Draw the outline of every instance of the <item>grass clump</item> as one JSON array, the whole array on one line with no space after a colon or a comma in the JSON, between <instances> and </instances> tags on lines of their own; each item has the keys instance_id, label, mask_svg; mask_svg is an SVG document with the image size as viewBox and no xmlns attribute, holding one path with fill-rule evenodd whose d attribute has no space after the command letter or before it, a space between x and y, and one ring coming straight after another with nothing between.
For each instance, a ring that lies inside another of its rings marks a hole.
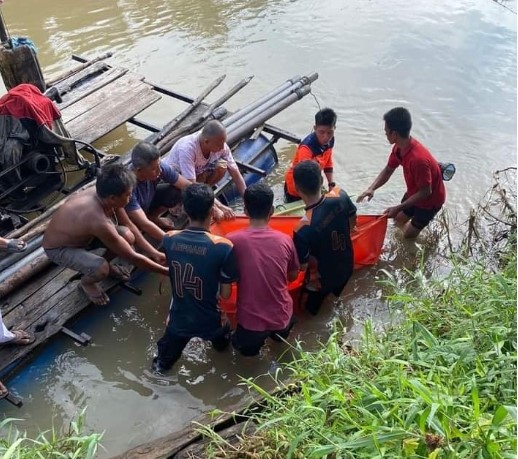
<instances>
[{"instance_id":1,"label":"grass clump","mask_svg":"<svg viewBox=\"0 0 518 459\"><path fill-rule=\"evenodd\" d=\"M291 379L298 382L301 392L282 399L274 398L252 382L248 384L265 397L264 410L250 417L260 427L253 436L244 439L238 447L216 448L212 445L213 457L235 457L312 459L323 458L515 458L516 454L516 257L514 248L497 272L489 272L483 264L464 261L454 265L445 279L435 281L416 276L419 284L407 285L389 298L390 305L404 311L404 319L380 333L367 323L358 346L354 349L342 341L343 333L336 332L319 352L310 353L299 350L301 357L287 366Z\"/></svg>"},{"instance_id":2,"label":"grass clump","mask_svg":"<svg viewBox=\"0 0 518 459\"><path fill-rule=\"evenodd\" d=\"M13 426L13 422L18 421L18 419L9 418L0 423L0 432L8 432L5 438L0 438L0 458L6 459L92 459L96 457L97 451L102 435L95 433L88 435L83 434L85 413L84 409L75 420L70 423L67 432L60 436L54 429L41 433L34 439L28 438L26 434L21 432Z\"/></svg>"}]
</instances>

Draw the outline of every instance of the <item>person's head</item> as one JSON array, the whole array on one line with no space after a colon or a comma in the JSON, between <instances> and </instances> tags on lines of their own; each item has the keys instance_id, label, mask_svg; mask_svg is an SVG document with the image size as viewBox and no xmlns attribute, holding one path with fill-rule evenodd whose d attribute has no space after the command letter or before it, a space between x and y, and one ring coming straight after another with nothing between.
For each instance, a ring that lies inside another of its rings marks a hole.
<instances>
[{"instance_id":1,"label":"person's head","mask_svg":"<svg viewBox=\"0 0 518 459\"><path fill-rule=\"evenodd\" d=\"M208 155L212 152L216 152L223 149L227 138L226 128L222 123L216 120L211 120L205 125L201 131L199 139L200 139L200 145L203 153Z\"/></svg>"},{"instance_id":2,"label":"person's head","mask_svg":"<svg viewBox=\"0 0 518 459\"><path fill-rule=\"evenodd\" d=\"M118 162L113 164L107 164L101 168L97 175L96 186L96 191L97 195L102 201L107 203L111 208L119 208L124 207L128 204L133 188L136 183L136 179L133 173L124 165Z\"/></svg>"},{"instance_id":3,"label":"person's head","mask_svg":"<svg viewBox=\"0 0 518 459\"><path fill-rule=\"evenodd\" d=\"M191 221L204 222L212 217L213 208L215 199L213 190L208 185L201 183L193 183L182 190L182 198L184 209Z\"/></svg>"},{"instance_id":4,"label":"person's head","mask_svg":"<svg viewBox=\"0 0 518 459\"><path fill-rule=\"evenodd\" d=\"M271 188L265 182L258 182L247 187L244 194L244 206L245 212L251 219L264 220L268 220L273 212L273 206L274 194Z\"/></svg>"},{"instance_id":5,"label":"person's head","mask_svg":"<svg viewBox=\"0 0 518 459\"><path fill-rule=\"evenodd\" d=\"M412 125L410 112L405 107L397 107L390 110L384 114L383 119L385 122L385 134L390 144L394 144L398 138L407 139L410 137L410 132Z\"/></svg>"},{"instance_id":6,"label":"person's head","mask_svg":"<svg viewBox=\"0 0 518 459\"><path fill-rule=\"evenodd\" d=\"M320 166L316 162L309 160L299 162L294 168L293 175L296 190L302 197L307 196L314 196L321 193L322 177Z\"/></svg>"},{"instance_id":7,"label":"person's head","mask_svg":"<svg viewBox=\"0 0 518 459\"><path fill-rule=\"evenodd\" d=\"M160 153L158 148L149 142L141 141L135 145L131 152L131 161L136 176L139 181L155 180L159 178L160 174Z\"/></svg>"},{"instance_id":8,"label":"person's head","mask_svg":"<svg viewBox=\"0 0 518 459\"><path fill-rule=\"evenodd\" d=\"M335 129L336 125L337 117L336 113L330 108L325 108L318 111L315 116L315 120L314 131L318 140L321 145L325 145L329 143L334 136Z\"/></svg>"}]
</instances>

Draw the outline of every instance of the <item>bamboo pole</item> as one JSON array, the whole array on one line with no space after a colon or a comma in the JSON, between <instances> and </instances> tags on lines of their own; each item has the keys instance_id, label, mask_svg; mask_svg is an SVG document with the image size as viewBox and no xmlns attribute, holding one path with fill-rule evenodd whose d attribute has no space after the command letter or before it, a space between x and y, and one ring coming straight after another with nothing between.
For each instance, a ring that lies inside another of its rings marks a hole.
<instances>
[{"instance_id":1,"label":"bamboo pole","mask_svg":"<svg viewBox=\"0 0 518 459\"><path fill-rule=\"evenodd\" d=\"M158 135L153 139L152 143L157 144L163 139L168 136L171 131L181 122L195 110L201 103L205 97L209 94L218 86L219 86L226 76L227 75L222 75L212 82L187 108L166 125Z\"/></svg>"}]
</instances>

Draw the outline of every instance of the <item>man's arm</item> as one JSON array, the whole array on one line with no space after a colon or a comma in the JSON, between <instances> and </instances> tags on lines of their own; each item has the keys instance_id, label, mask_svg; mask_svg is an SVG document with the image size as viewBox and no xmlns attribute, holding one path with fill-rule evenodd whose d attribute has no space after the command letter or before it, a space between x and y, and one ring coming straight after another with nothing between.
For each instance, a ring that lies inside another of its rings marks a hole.
<instances>
[{"instance_id":1,"label":"man's arm","mask_svg":"<svg viewBox=\"0 0 518 459\"><path fill-rule=\"evenodd\" d=\"M139 229L144 233L149 235L149 236L157 241L161 242L165 234L165 232L154 223L148 219L144 211L140 208L133 211L126 212L129 218L136 226Z\"/></svg>"},{"instance_id":2,"label":"man's arm","mask_svg":"<svg viewBox=\"0 0 518 459\"><path fill-rule=\"evenodd\" d=\"M118 256L127 260L136 266L146 270L166 275L168 274L168 268L162 266L143 255L137 253L123 237L118 234L114 226L108 223L102 223L94 234L111 252Z\"/></svg>"},{"instance_id":3,"label":"man's arm","mask_svg":"<svg viewBox=\"0 0 518 459\"><path fill-rule=\"evenodd\" d=\"M246 184L244 179L241 173L237 167L235 169L230 167L229 166L228 171L236 186L238 192L240 196L244 196L244 195L246 188Z\"/></svg>"},{"instance_id":4,"label":"man's arm","mask_svg":"<svg viewBox=\"0 0 518 459\"><path fill-rule=\"evenodd\" d=\"M427 185L420 188L419 191L408 198L400 204L392 207L387 208L384 212L389 218L395 218L399 212L403 210L416 205L420 202L428 197L432 194L432 189L431 185Z\"/></svg>"},{"instance_id":5,"label":"man's arm","mask_svg":"<svg viewBox=\"0 0 518 459\"><path fill-rule=\"evenodd\" d=\"M195 180L192 181L188 180L180 174L179 173L178 179L174 184L175 187L179 189L182 189L186 187L195 182Z\"/></svg>"},{"instance_id":6,"label":"man's arm","mask_svg":"<svg viewBox=\"0 0 518 459\"><path fill-rule=\"evenodd\" d=\"M362 193L358 197L356 202L361 202L367 197L369 202L373 197L374 191L382 186L389 180L393 173L394 173L395 169L387 165L380 173L371 185Z\"/></svg>"},{"instance_id":7,"label":"man's arm","mask_svg":"<svg viewBox=\"0 0 518 459\"><path fill-rule=\"evenodd\" d=\"M127 227L133 234L135 238L135 246L147 254L150 258L156 262L164 265L166 261L165 254L159 251L154 247L145 239L140 231L137 227L131 220L128 216L127 212L122 208L116 210L116 216L119 223L120 224Z\"/></svg>"}]
</instances>

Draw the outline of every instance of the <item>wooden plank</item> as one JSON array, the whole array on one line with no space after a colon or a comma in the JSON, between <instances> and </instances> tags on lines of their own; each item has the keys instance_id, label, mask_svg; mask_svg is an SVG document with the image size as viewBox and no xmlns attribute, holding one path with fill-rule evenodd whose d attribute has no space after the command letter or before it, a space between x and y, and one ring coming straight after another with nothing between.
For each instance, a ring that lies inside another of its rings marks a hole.
<instances>
[{"instance_id":1,"label":"wooden plank","mask_svg":"<svg viewBox=\"0 0 518 459\"><path fill-rule=\"evenodd\" d=\"M26 300L49 282L51 282L64 269L53 265L24 285L23 288L16 289L5 298L1 300L1 306L2 314L4 318L19 304Z\"/></svg>"},{"instance_id":2,"label":"wooden plank","mask_svg":"<svg viewBox=\"0 0 518 459\"><path fill-rule=\"evenodd\" d=\"M124 100L124 94L140 83L139 81L127 74L115 81L117 83L112 83L106 86L95 93L88 96L77 103L70 106L62 110L62 116L63 122L67 125L75 119L102 105L109 105L122 97Z\"/></svg>"},{"instance_id":3,"label":"wooden plank","mask_svg":"<svg viewBox=\"0 0 518 459\"><path fill-rule=\"evenodd\" d=\"M92 78L95 74L104 72L108 69L108 65L103 62L99 62L89 67L84 69L77 73L72 75L56 84L55 86L60 93L69 92L83 80L87 78Z\"/></svg>"},{"instance_id":4,"label":"wooden plank","mask_svg":"<svg viewBox=\"0 0 518 459\"><path fill-rule=\"evenodd\" d=\"M128 69L118 68L114 68L100 75L92 81L71 91L68 96L63 99L63 103L58 105L60 110L64 110L68 107L78 102L82 99L114 81L127 73Z\"/></svg>"},{"instance_id":5,"label":"wooden plank","mask_svg":"<svg viewBox=\"0 0 518 459\"><path fill-rule=\"evenodd\" d=\"M8 328L20 328L24 329L32 327L35 323L39 322L42 316L53 307L52 305L64 295L66 295L66 290L70 282L71 277L75 275L74 271L67 269L63 269L54 279L43 286L34 294L19 304L8 314L4 318L4 322Z\"/></svg>"},{"instance_id":6,"label":"wooden plank","mask_svg":"<svg viewBox=\"0 0 518 459\"><path fill-rule=\"evenodd\" d=\"M114 100L105 100L101 106L98 106L79 120L74 120L66 126L72 137L76 137L89 143L101 137L116 128L160 99L159 95L154 93L144 84L139 81L139 89L128 93L121 97Z\"/></svg>"},{"instance_id":7,"label":"wooden plank","mask_svg":"<svg viewBox=\"0 0 518 459\"><path fill-rule=\"evenodd\" d=\"M8 345L0 347L0 372L2 372L14 362L18 365L22 363L22 359L28 355L31 351L56 334L60 332L61 327L85 308L91 304L83 292L77 288L78 281L74 281L69 283L63 288L49 299L45 303L51 306L48 308L41 308L46 310L44 319L46 323L45 327L37 332L30 328L34 332L36 339L31 345L25 346ZM106 291L110 291L119 282L113 279L107 279L100 284ZM37 324L33 323L32 328ZM102 307L110 307L108 306L99 306Z\"/></svg>"}]
</instances>

